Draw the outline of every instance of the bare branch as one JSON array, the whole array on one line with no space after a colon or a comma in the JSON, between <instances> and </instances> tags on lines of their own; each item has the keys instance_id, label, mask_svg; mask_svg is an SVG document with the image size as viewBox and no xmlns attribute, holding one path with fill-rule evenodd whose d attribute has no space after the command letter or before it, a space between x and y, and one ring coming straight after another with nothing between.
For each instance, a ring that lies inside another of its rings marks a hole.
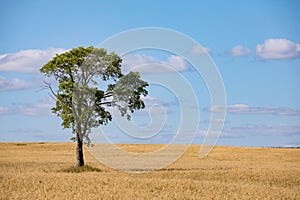
<instances>
[{"instance_id":1,"label":"bare branch","mask_svg":"<svg viewBox=\"0 0 300 200\"><path fill-rule=\"evenodd\" d=\"M50 90L53 96L54 95L57 99L57 93L56 95L51 86L51 85L52 84L45 81L44 82L43 80L44 84L46 84L45 88L50 89Z\"/></svg>"},{"instance_id":2,"label":"bare branch","mask_svg":"<svg viewBox=\"0 0 300 200\"><path fill-rule=\"evenodd\" d=\"M48 93L51 98L55 101L57 101L57 98L56 98L52 95L49 93Z\"/></svg>"}]
</instances>

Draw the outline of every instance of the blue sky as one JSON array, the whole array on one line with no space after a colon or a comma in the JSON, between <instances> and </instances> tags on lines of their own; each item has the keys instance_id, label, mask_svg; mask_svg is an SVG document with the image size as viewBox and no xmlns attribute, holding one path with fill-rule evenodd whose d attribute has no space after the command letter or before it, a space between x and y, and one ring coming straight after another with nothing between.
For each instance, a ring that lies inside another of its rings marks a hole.
<instances>
[{"instance_id":1,"label":"blue sky","mask_svg":"<svg viewBox=\"0 0 300 200\"><path fill-rule=\"evenodd\" d=\"M0 48L0 141L67 141L71 137L70 130L61 130L60 120L51 114L50 109L53 104L45 90L41 90L43 77L37 70L54 55L79 46L96 46L108 37L133 28L152 27L161 27L175 30L191 37L205 48L217 66L223 79L227 97L227 114L222 135L217 144L222 145L257 146L300 146L300 28L299 17L300 2L295 1L154 1L27 1L3 1L0 10L1 21ZM145 102L159 104L167 111L168 119L166 126L161 133L164 137L149 142L166 142L172 137L171 133L177 125L179 109L175 96L159 87L153 86L150 89L150 97ZM217 108L210 108L209 94L201 77L194 75L189 66L181 63L181 74L189 80L194 90L201 91L197 96L201 102L200 109L202 118L199 124L199 132L194 143L201 143L211 112L217 112ZM143 51L133 53L124 64L132 64L134 60L142 59L141 63L154 59L161 62L176 63L170 54ZM121 132L112 124L105 128L117 142L140 142L123 137ZM150 119L141 113L133 118L141 124Z\"/></svg>"}]
</instances>

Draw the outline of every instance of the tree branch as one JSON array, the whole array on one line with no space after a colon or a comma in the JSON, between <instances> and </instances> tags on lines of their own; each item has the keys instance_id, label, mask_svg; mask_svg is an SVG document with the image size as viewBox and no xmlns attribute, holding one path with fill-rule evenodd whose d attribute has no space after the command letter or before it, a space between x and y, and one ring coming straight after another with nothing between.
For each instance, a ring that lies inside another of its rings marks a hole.
<instances>
[{"instance_id":1,"label":"tree branch","mask_svg":"<svg viewBox=\"0 0 300 200\"><path fill-rule=\"evenodd\" d=\"M110 101L108 102L102 102L97 105L105 105L115 103L119 101Z\"/></svg>"},{"instance_id":2,"label":"tree branch","mask_svg":"<svg viewBox=\"0 0 300 200\"><path fill-rule=\"evenodd\" d=\"M49 89L50 89L50 90L53 96L54 95L57 99L57 93L56 95L51 86L51 85L52 84L45 81L43 81L46 86L45 87ZM51 95L50 94L50 96L51 96Z\"/></svg>"},{"instance_id":3,"label":"tree branch","mask_svg":"<svg viewBox=\"0 0 300 200\"><path fill-rule=\"evenodd\" d=\"M113 93L111 92L104 94L103 98L105 98L113 96Z\"/></svg>"}]
</instances>

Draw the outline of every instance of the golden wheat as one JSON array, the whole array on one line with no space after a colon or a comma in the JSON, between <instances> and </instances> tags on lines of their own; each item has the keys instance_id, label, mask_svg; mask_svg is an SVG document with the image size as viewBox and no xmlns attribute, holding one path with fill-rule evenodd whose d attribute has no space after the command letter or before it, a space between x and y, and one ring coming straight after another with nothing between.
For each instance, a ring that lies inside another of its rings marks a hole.
<instances>
[{"instance_id":1,"label":"golden wheat","mask_svg":"<svg viewBox=\"0 0 300 200\"><path fill-rule=\"evenodd\" d=\"M139 174L119 172L106 167L93 158L86 150L85 157L88 167L80 173L72 173L75 160L75 144L71 143L0 143L0 199L300 199L300 149L272 148L215 147L208 157L202 159L198 159L199 146L195 145L191 146L180 159L164 169L152 172ZM150 152L161 147L161 145L118 145L128 151L137 152Z\"/></svg>"}]
</instances>

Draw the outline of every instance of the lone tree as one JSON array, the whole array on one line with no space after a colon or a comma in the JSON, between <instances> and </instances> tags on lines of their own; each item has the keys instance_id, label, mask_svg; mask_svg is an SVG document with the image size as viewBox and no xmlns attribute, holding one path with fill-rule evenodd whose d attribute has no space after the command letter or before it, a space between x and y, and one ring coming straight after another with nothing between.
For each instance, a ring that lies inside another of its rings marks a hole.
<instances>
[{"instance_id":1,"label":"lone tree","mask_svg":"<svg viewBox=\"0 0 300 200\"><path fill-rule=\"evenodd\" d=\"M76 137L70 138L77 143L76 152L77 162L77 166L84 166L83 149L83 143L90 144L91 142L89 135L92 129L101 125L105 125L112 120L112 115L107 110L108 107L117 107L122 116L127 116L127 119L130 120L130 114L136 110L145 108L144 102L140 99L142 95L145 96L148 94L145 88L148 86L148 83L140 79L140 74L137 72L133 72L123 75L121 71L121 59L117 54L113 53L108 54L106 50L101 48L87 47L88 48L78 47L67 52L56 56L39 70L49 77L54 77L58 84L57 90L49 83L45 82L47 88L51 91L51 95L56 101L56 106L52 108L52 112L61 117L63 128L71 128Z\"/></svg>"}]
</instances>

